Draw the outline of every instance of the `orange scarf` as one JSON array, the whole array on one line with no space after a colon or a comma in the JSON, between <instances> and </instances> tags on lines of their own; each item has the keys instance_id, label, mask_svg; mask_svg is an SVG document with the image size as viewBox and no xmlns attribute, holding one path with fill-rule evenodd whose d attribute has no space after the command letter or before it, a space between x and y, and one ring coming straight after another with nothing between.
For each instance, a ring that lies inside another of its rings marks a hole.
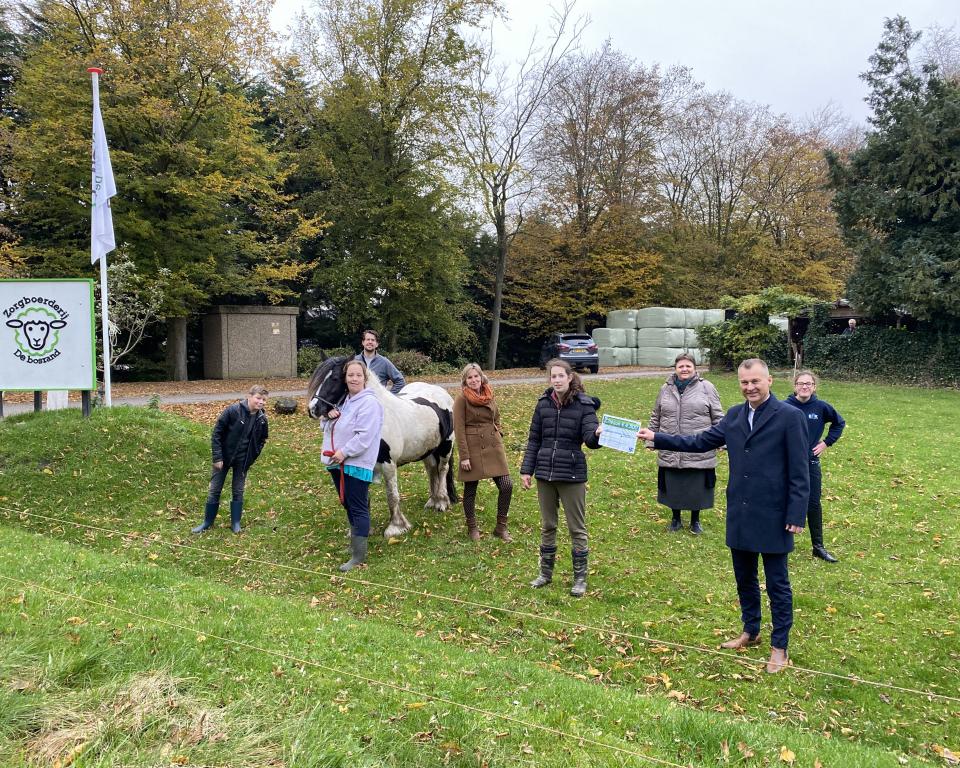
<instances>
[{"instance_id":1,"label":"orange scarf","mask_svg":"<svg viewBox=\"0 0 960 768\"><path fill-rule=\"evenodd\" d=\"M488 383L481 384L481 391L477 393L468 387L463 387L462 391L464 396L470 404L481 406L490 404L493 399L492 389Z\"/></svg>"}]
</instances>

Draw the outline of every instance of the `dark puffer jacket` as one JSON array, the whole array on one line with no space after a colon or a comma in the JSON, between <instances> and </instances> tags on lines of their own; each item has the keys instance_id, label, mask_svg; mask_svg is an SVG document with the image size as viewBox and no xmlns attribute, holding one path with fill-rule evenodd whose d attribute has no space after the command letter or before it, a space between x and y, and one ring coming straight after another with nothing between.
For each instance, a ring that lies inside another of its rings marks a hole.
<instances>
[{"instance_id":1,"label":"dark puffer jacket","mask_svg":"<svg viewBox=\"0 0 960 768\"><path fill-rule=\"evenodd\" d=\"M587 462L580 445L585 444L592 449L599 447L597 408L601 405L600 400L580 392L562 408L558 407L551 387L538 399L531 423L527 445L520 471L520 475L533 475L539 480L558 482L581 483L587 481Z\"/></svg>"},{"instance_id":2,"label":"dark puffer jacket","mask_svg":"<svg viewBox=\"0 0 960 768\"><path fill-rule=\"evenodd\" d=\"M241 400L226 408L220 415L212 431L211 443L213 464L223 460L225 466L232 466L240 458L235 455L239 444L250 419L254 419L250 434L246 455L240 463L242 470L247 471L259 456L268 438L268 424L266 415L263 409L252 414L246 404L246 400Z\"/></svg>"}]
</instances>

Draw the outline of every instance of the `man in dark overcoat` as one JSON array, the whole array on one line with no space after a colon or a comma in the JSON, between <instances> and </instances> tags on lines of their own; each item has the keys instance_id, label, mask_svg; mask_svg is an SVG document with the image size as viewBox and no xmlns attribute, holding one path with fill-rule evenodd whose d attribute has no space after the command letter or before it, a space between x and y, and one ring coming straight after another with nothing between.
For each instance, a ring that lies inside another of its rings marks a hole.
<instances>
[{"instance_id":1,"label":"man in dark overcoat","mask_svg":"<svg viewBox=\"0 0 960 768\"><path fill-rule=\"evenodd\" d=\"M746 402L731 408L720 422L709 429L694 435L680 436L641 430L638 439L653 441L655 448L677 451L703 452L726 446L729 457L729 476L727 488L726 543L731 551L744 629L739 636L722 644L723 648L736 649L759 643L761 620L761 599L758 575L758 561L762 557L772 617L771 655L767 667L769 673L779 673L788 663L788 641L793 618L793 602L787 567L788 555L794 548L794 535L803 531L809 495L809 466L806 422L800 410L778 400L770 391L772 381L766 363L756 358L743 361L738 368L738 380Z\"/></svg>"}]
</instances>

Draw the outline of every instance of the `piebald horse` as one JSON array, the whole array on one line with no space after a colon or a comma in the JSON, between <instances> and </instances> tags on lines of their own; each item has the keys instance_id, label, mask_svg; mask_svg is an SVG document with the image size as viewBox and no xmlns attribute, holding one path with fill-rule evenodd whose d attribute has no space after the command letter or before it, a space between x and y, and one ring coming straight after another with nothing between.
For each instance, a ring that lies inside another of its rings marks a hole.
<instances>
[{"instance_id":1,"label":"piebald horse","mask_svg":"<svg viewBox=\"0 0 960 768\"><path fill-rule=\"evenodd\" d=\"M384 537L402 535L412 527L401 510L396 468L410 462L422 461L427 471L431 493L424 508L444 512L458 500L450 465L453 447L453 399L443 388L422 382L408 383L396 396L381 385L376 375L367 370L366 387L372 390L383 407L384 420L375 474L382 474L391 518L384 532ZM322 362L313 373L307 391L308 413L311 418L320 419L344 401L347 391L343 367L349 357L335 357Z\"/></svg>"}]
</instances>

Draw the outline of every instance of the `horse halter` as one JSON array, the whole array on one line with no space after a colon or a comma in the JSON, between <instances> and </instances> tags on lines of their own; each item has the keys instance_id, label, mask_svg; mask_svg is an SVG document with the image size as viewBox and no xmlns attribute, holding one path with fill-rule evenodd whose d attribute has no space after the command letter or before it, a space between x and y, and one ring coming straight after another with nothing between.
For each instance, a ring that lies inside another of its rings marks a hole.
<instances>
[{"instance_id":1,"label":"horse halter","mask_svg":"<svg viewBox=\"0 0 960 768\"><path fill-rule=\"evenodd\" d=\"M340 403L333 403L319 396L319 394L322 383L318 387L314 395L309 402L308 409L310 413L315 413L317 404L321 403L327 406L328 410L339 409L340 406L345 398L341 399Z\"/></svg>"}]
</instances>

